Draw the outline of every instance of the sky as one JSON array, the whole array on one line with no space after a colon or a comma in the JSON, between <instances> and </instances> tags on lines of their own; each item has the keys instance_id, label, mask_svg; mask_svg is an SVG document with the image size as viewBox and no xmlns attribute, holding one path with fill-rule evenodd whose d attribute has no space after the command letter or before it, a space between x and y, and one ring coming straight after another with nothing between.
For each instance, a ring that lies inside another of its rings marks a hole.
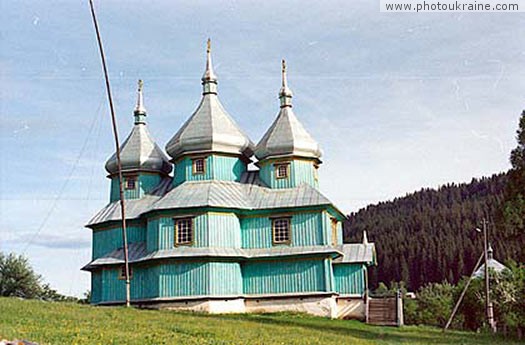
<instances>
[{"instance_id":1,"label":"sky","mask_svg":"<svg viewBox=\"0 0 525 345\"><path fill-rule=\"evenodd\" d=\"M367 205L399 197L422 188L463 182L509 169L508 154L514 146L518 118L525 105L525 21L522 13L379 13L379 1L94 1L105 48L121 139L128 134L132 126L137 78L143 79L149 130L162 148L197 107L201 93L200 78L204 70L206 38L212 37L214 67L219 79L219 96L226 109L253 141L258 142L277 114L281 58L287 59L289 87L294 91L294 112L325 152L319 174L322 192L347 214ZM80 296L89 288L89 274L79 270L91 257L91 234L84 224L109 201L109 183L103 165L114 149L102 71L88 1L0 1L1 34L0 39L0 251L23 254L51 286L64 294Z\"/></svg>"}]
</instances>

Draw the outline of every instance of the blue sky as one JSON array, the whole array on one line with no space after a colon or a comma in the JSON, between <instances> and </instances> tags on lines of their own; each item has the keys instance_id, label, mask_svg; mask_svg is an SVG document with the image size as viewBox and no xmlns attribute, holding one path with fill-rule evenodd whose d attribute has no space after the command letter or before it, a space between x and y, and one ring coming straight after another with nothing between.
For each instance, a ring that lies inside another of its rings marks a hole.
<instances>
[{"instance_id":1,"label":"blue sky","mask_svg":"<svg viewBox=\"0 0 525 345\"><path fill-rule=\"evenodd\" d=\"M144 79L149 128L162 148L199 103L207 37L213 39L213 56L222 104L256 143L277 114L281 58L287 58L290 88L294 91L294 111L324 150L324 163L320 170L321 190L347 213L372 203L397 197L424 187L435 187L448 182L461 182L509 169L508 153L514 146L518 117L524 107L525 73L525 29L523 14L435 13L379 13L379 1L95 1L108 62L122 140L131 128L137 78ZM45 280L62 293L80 295L89 288L89 274L78 270L90 259L90 231L82 227L95 212L107 203L110 189L103 163L114 151L101 68L87 0L77 1L0 1L1 38L0 205L0 251L24 253Z\"/></svg>"}]
</instances>

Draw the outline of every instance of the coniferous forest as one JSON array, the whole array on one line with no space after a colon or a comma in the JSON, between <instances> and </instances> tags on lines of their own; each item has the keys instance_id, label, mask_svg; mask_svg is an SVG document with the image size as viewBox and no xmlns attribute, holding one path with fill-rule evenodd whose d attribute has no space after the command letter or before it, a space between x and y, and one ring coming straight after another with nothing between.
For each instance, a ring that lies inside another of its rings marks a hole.
<instances>
[{"instance_id":1,"label":"coniferous forest","mask_svg":"<svg viewBox=\"0 0 525 345\"><path fill-rule=\"evenodd\" d=\"M375 242L378 260L378 265L370 270L370 287L374 288L379 282L404 281L411 290L415 290L429 282L438 282L447 281L455 284L462 276L471 274L472 270L483 250L483 235L475 231L475 227L481 227L480 221L485 217L490 221L488 228L490 242L494 250L494 257L501 262L511 259L520 262L525 261L525 235L512 231L506 231L506 227L499 224L500 213L505 202L505 198L508 174L500 173L487 178L474 179L469 183L444 185L438 189L424 189L400 198L370 206L350 215L345 224L345 242L361 241L363 230L367 231L369 241Z\"/></svg>"}]
</instances>

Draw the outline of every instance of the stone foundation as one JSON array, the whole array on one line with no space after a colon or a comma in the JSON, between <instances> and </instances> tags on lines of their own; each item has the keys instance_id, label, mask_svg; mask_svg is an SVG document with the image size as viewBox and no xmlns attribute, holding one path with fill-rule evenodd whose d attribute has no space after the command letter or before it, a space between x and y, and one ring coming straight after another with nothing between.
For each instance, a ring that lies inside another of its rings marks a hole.
<instances>
[{"instance_id":1,"label":"stone foundation","mask_svg":"<svg viewBox=\"0 0 525 345\"><path fill-rule=\"evenodd\" d=\"M131 302L135 305L141 308L176 310L187 310L214 314L235 313L264 313L287 312L298 312L318 316L332 318L350 318L363 320L365 317L365 305L363 299L357 296L340 296L329 294L312 295L312 294L299 295L295 294L284 294L282 295L265 295L238 297L211 298L206 296L197 298L156 299Z\"/></svg>"},{"instance_id":2,"label":"stone foundation","mask_svg":"<svg viewBox=\"0 0 525 345\"><path fill-rule=\"evenodd\" d=\"M363 298L359 297L337 297L337 318L346 319L354 319L365 320L366 307Z\"/></svg>"}]
</instances>

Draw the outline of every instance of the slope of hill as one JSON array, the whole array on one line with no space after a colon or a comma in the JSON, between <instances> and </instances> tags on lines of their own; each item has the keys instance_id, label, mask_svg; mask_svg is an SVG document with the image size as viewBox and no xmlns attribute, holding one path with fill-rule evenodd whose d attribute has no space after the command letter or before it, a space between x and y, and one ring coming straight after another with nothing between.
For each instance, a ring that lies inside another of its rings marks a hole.
<instances>
[{"instance_id":1,"label":"slope of hill","mask_svg":"<svg viewBox=\"0 0 525 345\"><path fill-rule=\"evenodd\" d=\"M97 307L61 302L43 302L35 300L20 300L16 298L0 298L0 339L23 339L43 344L142 344L208 344L225 345L244 344L354 344L358 345L415 344L455 344L476 345L500 343L511 344L519 344L499 337L469 332L452 331L444 333L438 328L415 326L409 326L400 328L372 326L357 321L343 320L335 320L298 314L266 314L208 315L199 313L128 309L120 307Z\"/></svg>"},{"instance_id":2,"label":"slope of hill","mask_svg":"<svg viewBox=\"0 0 525 345\"><path fill-rule=\"evenodd\" d=\"M455 284L461 276L470 274L482 250L482 237L474 229L480 226L480 221L484 216L491 220L495 218L503 202L507 175L503 173L480 179L474 179L469 183L445 185L436 190L432 189L424 189L394 200L369 206L349 216L344 228L345 241L361 241L363 229L368 232L369 240L375 242L378 255L378 266L370 271L370 286L375 287L378 282L405 281L413 291L428 282L439 282L446 280ZM501 262L510 259L517 261L525 261L525 237L521 234L506 233L492 223L489 227L489 237L494 249L494 257Z\"/></svg>"}]
</instances>

